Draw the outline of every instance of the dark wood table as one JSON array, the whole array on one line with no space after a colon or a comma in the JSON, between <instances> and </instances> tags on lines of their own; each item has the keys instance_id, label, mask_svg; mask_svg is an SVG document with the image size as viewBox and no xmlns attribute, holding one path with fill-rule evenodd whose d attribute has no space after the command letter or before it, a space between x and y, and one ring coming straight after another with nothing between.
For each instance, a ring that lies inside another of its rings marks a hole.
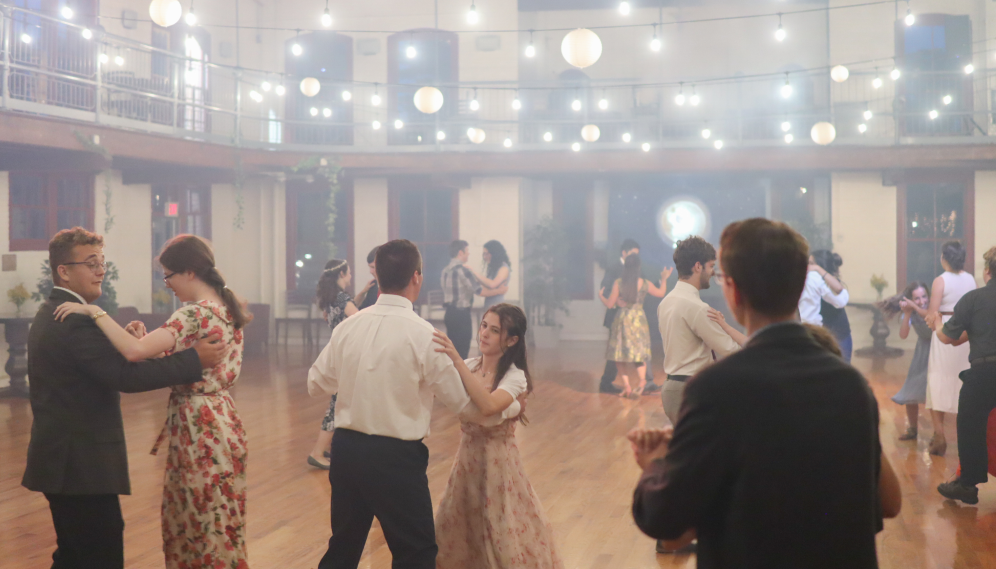
<instances>
[{"instance_id":1,"label":"dark wood table","mask_svg":"<svg viewBox=\"0 0 996 569\"><path fill-rule=\"evenodd\" d=\"M20 315L0 315L0 324L4 324L4 337L9 347L8 351L9 355L4 369L10 377L10 387L0 389L0 398L9 397L18 397L25 398L29 397L29 388L26 380L27 372L27 343L29 327L34 318Z\"/></svg>"}]
</instances>

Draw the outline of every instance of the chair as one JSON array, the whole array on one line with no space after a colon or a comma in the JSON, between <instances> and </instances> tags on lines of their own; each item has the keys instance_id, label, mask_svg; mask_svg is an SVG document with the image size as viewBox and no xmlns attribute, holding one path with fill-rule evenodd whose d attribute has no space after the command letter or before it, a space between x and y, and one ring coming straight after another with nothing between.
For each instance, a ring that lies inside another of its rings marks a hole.
<instances>
[{"instance_id":1,"label":"chair","mask_svg":"<svg viewBox=\"0 0 996 569\"><path fill-rule=\"evenodd\" d=\"M316 314L317 308L311 300L302 296L295 291L287 291L287 309L285 317L274 319L275 327L275 343L279 343L281 326L284 328L284 342L286 346L290 325L300 325L302 329L302 338L305 344L310 345L314 344L314 325L316 321L321 321L320 316Z\"/></svg>"},{"instance_id":2,"label":"chair","mask_svg":"<svg viewBox=\"0 0 996 569\"><path fill-rule=\"evenodd\" d=\"M248 308L254 319L245 327L244 336L245 352L248 356L264 352L264 345L268 346L268 341L270 318L270 305L266 304L249 304Z\"/></svg>"}]
</instances>

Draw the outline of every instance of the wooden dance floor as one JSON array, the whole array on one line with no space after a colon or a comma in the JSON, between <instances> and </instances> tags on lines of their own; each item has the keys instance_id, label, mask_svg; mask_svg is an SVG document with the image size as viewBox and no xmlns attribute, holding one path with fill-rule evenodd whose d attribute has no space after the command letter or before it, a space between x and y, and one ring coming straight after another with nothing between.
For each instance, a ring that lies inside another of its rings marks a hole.
<instances>
[{"instance_id":1,"label":"wooden dance floor","mask_svg":"<svg viewBox=\"0 0 996 569\"><path fill-rule=\"evenodd\" d=\"M695 567L694 556L655 555L653 540L639 533L630 516L631 492L639 474L624 436L631 427L666 425L659 396L645 396L638 402L595 393L603 362L603 343L564 343L557 353L537 354L533 361L536 393L529 403L530 426L518 429L518 440L528 474L553 524L558 548L567 569ZM329 534L329 483L326 473L309 467L305 462L329 399L308 397L305 374L316 354L300 347L270 348L269 355L247 360L235 397L249 436L248 546L252 568L314 568L324 552ZM904 502L900 518L886 521L878 540L880 566L889 569L996 567L996 485L980 486L980 504L975 508L944 501L934 489L958 468L953 421L948 426L949 454L942 459L926 454L926 440L931 434L928 418L921 413L921 439L917 445L895 441L904 428L904 410L887 399L902 385L912 350L903 358L886 362L883 371L871 372L871 361L857 358L854 363L869 376L882 411L881 439L902 481ZM21 487L32 414L27 401L4 399L0 401L0 566L9 569L48 568L55 539L46 499ZM135 569L163 567L158 513L165 457L148 455L164 419L167 391L122 396L134 495L122 498L125 521L126 567ZM428 474L433 498L438 501L445 486L460 433L456 418L438 405L427 442L431 455ZM390 554L376 522L360 565L365 568L390 568Z\"/></svg>"}]
</instances>

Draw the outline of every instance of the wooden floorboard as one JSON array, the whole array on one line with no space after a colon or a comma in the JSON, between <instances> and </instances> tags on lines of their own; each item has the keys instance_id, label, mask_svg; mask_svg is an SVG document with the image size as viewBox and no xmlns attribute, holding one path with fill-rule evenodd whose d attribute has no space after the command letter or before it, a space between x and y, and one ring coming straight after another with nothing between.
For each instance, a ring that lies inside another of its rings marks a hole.
<instances>
[{"instance_id":1,"label":"wooden floorboard","mask_svg":"<svg viewBox=\"0 0 996 569\"><path fill-rule=\"evenodd\" d=\"M653 541L637 531L630 515L631 492L639 474L623 435L632 427L666 425L658 396L646 396L637 402L595 393L604 349L599 343L564 343L556 353L538 354L532 362L537 394L529 401L530 426L518 429L518 441L527 471L553 525L558 549L568 569L694 568L694 556L656 556ZM329 400L307 396L306 372L316 353L293 347L271 347L269 355L248 359L234 396L248 433L249 449L248 547L253 568L314 568L323 553L329 536L329 484L326 474L304 463ZM952 475L958 464L953 420L948 425L948 457L930 457L925 448L931 429L925 415L921 416L921 440L916 444L895 441L905 427L903 409L889 400L904 379L911 351L903 358L888 361L876 372L867 359L854 361L869 377L882 411L881 439L901 479L904 501L901 517L887 521L878 541L881 568L894 569L996 568L996 485L981 485L979 506L969 507L945 501L934 491L937 484ZM31 423L28 401L4 399L0 401L0 563L4 569L35 569L48 566L55 539L45 498L20 487ZM162 567L159 515L164 458L147 454L163 422L167 391L122 396L134 495L122 498L126 527L126 567L136 569ZM457 419L438 405L433 417L428 475L433 498L438 501L446 483L460 434ZM374 524L360 567L381 569L390 567L390 554L378 526Z\"/></svg>"}]
</instances>

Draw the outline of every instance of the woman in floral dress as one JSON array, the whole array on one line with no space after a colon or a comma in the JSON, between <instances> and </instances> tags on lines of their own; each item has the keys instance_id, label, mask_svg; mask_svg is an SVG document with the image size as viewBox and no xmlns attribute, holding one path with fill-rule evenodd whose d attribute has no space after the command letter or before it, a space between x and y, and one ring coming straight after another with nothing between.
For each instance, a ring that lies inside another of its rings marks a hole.
<instances>
[{"instance_id":1,"label":"woman in floral dress","mask_svg":"<svg viewBox=\"0 0 996 569\"><path fill-rule=\"evenodd\" d=\"M646 385L646 366L651 364L651 347L649 323L643 308L644 299L648 293L657 297L663 297L666 292L666 281L673 270L667 268L662 271L660 288L640 277L641 260L638 254L632 254L626 257L621 278L615 281L607 299L601 290L598 296L607 308L619 308L610 330L606 359L615 362L625 387L620 396L628 397L641 395ZM631 384L638 381L638 387L634 390Z\"/></svg>"},{"instance_id":2,"label":"woman in floral dress","mask_svg":"<svg viewBox=\"0 0 996 569\"><path fill-rule=\"evenodd\" d=\"M545 515L541 504L526 476L515 440L516 422L526 422L521 412L525 397L533 390L527 366L525 341L526 319L521 309L509 304L499 304L489 308L482 320L479 331L481 357L463 361L452 343L443 333L436 331L437 351L445 352L454 362L473 403L460 414L462 436L447 486L436 513L437 569L561 569L563 565L555 550L552 528Z\"/></svg>"},{"instance_id":3,"label":"woman in floral dress","mask_svg":"<svg viewBox=\"0 0 996 569\"><path fill-rule=\"evenodd\" d=\"M334 330L336 326L348 317L358 312L352 298L344 289L349 286L352 276L346 260L333 259L327 263L317 285L316 300L330 329ZM333 395L328 409L323 419L316 442L307 460L309 465L325 470L329 470L330 464L327 459L329 455L334 429L334 412L337 395Z\"/></svg>"},{"instance_id":4,"label":"woman in floral dress","mask_svg":"<svg viewBox=\"0 0 996 569\"><path fill-rule=\"evenodd\" d=\"M97 318L96 323L120 352L132 362L187 349L203 336L216 336L230 347L224 364L203 372L202 381L190 385L173 387L168 406L166 423L152 451L155 455L161 443L168 439L169 445L163 493L162 518L165 564L168 569L209 568L248 569L245 535L246 511L246 436L229 390L240 374L243 356L243 327L250 317L216 268L213 253L205 240L192 235L180 235L167 242L160 256L166 284L186 306L176 311L163 327L147 334L139 321L122 328L110 318ZM98 314L97 306L66 303L55 312L58 319L70 313Z\"/></svg>"}]
</instances>

